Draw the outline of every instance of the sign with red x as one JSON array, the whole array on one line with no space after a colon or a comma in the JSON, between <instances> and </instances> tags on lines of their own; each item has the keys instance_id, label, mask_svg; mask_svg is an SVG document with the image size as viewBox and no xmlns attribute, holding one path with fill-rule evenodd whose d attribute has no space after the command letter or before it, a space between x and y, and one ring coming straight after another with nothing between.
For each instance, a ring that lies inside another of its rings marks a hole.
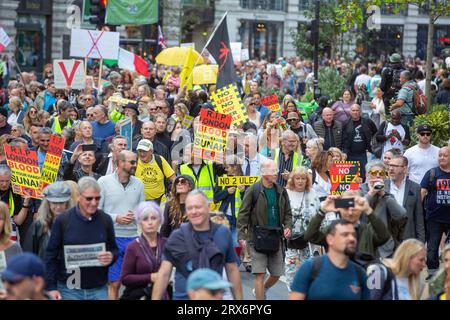
<instances>
[{"instance_id":1,"label":"sign with red x","mask_svg":"<svg viewBox=\"0 0 450 320\"><path fill-rule=\"evenodd\" d=\"M86 85L85 79L84 62L83 60L55 60L53 65L55 86L58 89L64 89L70 87L73 89L84 89Z\"/></svg>"},{"instance_id":2,"label":"sign with red x","mask_svg":"<svg viewBox=\"0 0 450 320\"><path fill-rule=\"evenodd\" d=\"M74 57L78 57L98 59L107 59L118 60L120 34L117 32L108 32L95 30L77 29L72 29L71 33L70 56Z\"/></svg>"}]
</instances>

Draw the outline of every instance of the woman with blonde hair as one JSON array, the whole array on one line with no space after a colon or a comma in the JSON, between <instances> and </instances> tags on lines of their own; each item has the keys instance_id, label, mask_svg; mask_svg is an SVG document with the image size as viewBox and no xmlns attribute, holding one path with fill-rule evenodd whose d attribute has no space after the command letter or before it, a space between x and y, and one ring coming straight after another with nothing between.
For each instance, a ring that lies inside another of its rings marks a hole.
<instances>
[{"instance_id":1,"label":"woman with blonde hair","mask_svg":"<svg viewBox=\"0 0 450 320\"><path fill-rule=\"evenodd\" d=\"M313 246L304 240L304 234L307 228L312 215L320 208L320 203L315 192L312 188L312 179L307 167L299 166L292 171L289 177L286 187L290 202L293 222L292 235L288 240L288 248L285 257L285 272L288 288L290 291L290 285L301 263L313 256L314 251Z\"/></svg>"},{"instance_id":2,"label":"woman with blonde hair","mask_svg":"<svg viewBox=\"0 0 450 320\"><path fill-rule=\"evenodd\" d=\"M11 126L18 123L22 123L25 114L22 109L23 109L23 105L21 99L18 97L11 97L9 101L8 108L9 106L10 111L8 115L7 121Z\"/></svg>"},{"instance_id":3,"label":"woman with blonde hair","mask_svg":"<svg viewBox=\"0 0 450 320\"><path fill-rule=\"evenodd\" d=\"M414 239L407 239L397 249L394 254L392 259L384 259L382 263L378 263L368 267L368 280L372 279L382 285L370 287L371 300L419 300L424 298L425 284L421 279L421 272L426 266L426 260L427 252L425 246L421 241Z\"/></svg>"},{"instance_id":4,"label":"woman with blonde hair","mask_svg":"<svg viewBox=\"0 0 450 320\"><path fill-rule=\"evenodd\" d=\"M322 138L314 138L309 140L306 144L305 153L307 157L305 157L305 166L310 167L315 157L323 151L324 145L324 139Z\"/></svg>"},{"instance_id":5,"label":"woman with blonde hair","mask_svg":"<svg viewBox=\"0 0 450 320\"><path fill-rule=\"evenodd\" d=\"M273 111L269 111L264 120L262 125L258 131L259 141L259 149L261 154L267 157L271 157L272 150L279 148L281 135L283 131L287 128L285 119L279 116L279 114Z\"/></svg>"},{"instance_id":6,"label":"woman with blonde hair","mask_svg":"<svg viewBox=\"0 0 450 320\"><path fill-rule=\"evenodd\" d=\"M0 267L6 267L7 262L16 255L22 252L20 245L18 243L11 240L10 237L12 233L12 227L10 215L10 212L6 204L6 203L0 201ZM0 272L4 271L0 268Z\"/></svg>"},{"instance_id":7,"label":"woman with blonde hair","mask_svg":"<svg viewBox=\"0 0 450 320\"><path fill-rule=\"evenodd\" d=\"M332 153L332 158L333 162L338 162L345 161L347 157L345 153L343 153L340 149L335 147L332 147L327 150Z\"/></svg>"},{"instance_id":8,"label":"woman with blonde hair","mask_svg":"<svg viewBox=\"0 0 450 320\"><path fill-rule=\"evenodd\" d=\"M28 133L30 129L33 124L37 124L39 125L41 124L40 119L38 116L39 109L34 106L30 106L24 116L23 120L23 124L25 128L25 129Z\"/></svg>"}]
</instances>

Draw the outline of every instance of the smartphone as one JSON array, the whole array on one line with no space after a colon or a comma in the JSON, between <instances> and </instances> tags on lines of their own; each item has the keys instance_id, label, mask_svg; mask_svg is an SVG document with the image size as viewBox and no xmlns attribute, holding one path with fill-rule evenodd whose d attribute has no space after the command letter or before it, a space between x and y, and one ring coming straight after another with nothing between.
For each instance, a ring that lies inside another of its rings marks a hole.
<instances>
[{"instance_id":1,"label":"smartphone","mask_svg":"<svg viewBox=\"0 0 450 320\"><path fill-rule=\"evenodd\" d=\"M94 144L85 144L87 145L82 145L82 151L95 151L97 150L97 146Z\"/></svg>"},{"instance_id":2,"label":"smartphone","mask_svg":"<svg viewBox=\"0 0 450 320\"><path fill-rule=\"evenodd\" d=\"M354 207L354 198L343 198L339 199L336 199L334 200L335 204L335 208L347 208Z\"/></svg>"}]
</instances>

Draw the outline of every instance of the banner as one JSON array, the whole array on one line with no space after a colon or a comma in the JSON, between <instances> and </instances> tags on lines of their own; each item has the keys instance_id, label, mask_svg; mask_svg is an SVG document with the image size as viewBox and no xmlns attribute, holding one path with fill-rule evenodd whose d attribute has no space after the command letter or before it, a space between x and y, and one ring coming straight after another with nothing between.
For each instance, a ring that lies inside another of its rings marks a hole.
<instances>
[{"instance_id":1,"label":"banner","mask_svg":"<svg viewBox=\"0 0 450 320\"><path fill-rule=\"evenodd\" d=\"M261 100L261 105L263 105L267 107L270 111L280 112L281 111L281 107L277 96L278 95L274 94L273 95L265 97L262 99Z\"/></svg>"},{"instance_id":2,"label":"banner","mask_svg":"<svg viewBox=\"0 0 450 320\"><path fill-rule=\"evenodd\" d=\"M42 198L39 190L41 175L38 163L37 152L33 150L26 149L15 147L5 144L4 149L8 166L10 167L12 172L11 183L13 192L22 195L30 194L33 198L40 199Z\"/></svg>"},{"instance_id":3,"label":"banner","mask_svg":"<svg viewBox=\"0 0 450 320\"><path fill-rule=\"evenodd\" d=\"M360 165L359 161L346 161L342 162L334 162L329 171L330 172L331 188L331 195L340 195L348 190L358 190L359 186L357 179L360 175Z\"/></svg>"},{"instance_id":4,"label":"banner","mask_svg":"<svg viewBox=\"0 0 450 320\"><path fill-rule=\"evenodd\" d=\"M246 122L248 118L246 109L242 102L239 92L235 84L231 84L227 86L217 90L211 94L211 101L217 112L228 115L232 116L232 125L237 126Z\"/></svg>"},{"instance_id":5,"label":"banner","mask_svg":"<svg viewBox=\"0 0 450 320\"><path fill-rule=\"evenodd\" d=\"M228 131L231 125L232 117L227 115L218 113L211 110L202 108L200 114L200 122L194 140L194 155L197 157L222 163L224 159L226 151Z\"/></svg>"},{"instance_id":6,"label":"banner","mask_svg":"<svg viewBox=\"0 0 450 320\"><path fill-rule=\"evenodd\" d=\"M57 135L52 134L50 139L48 152L47 151L45 160L43 164L41 175L41 190L43 190L46 186L55 182L56 181L61 159L64 148L64 142L65 144L64 138Z\"/></svg>"},{"instance_id":7,"label":"banner","mask_svg":"<svg viewBox=\"0 0 450 320\"><path fill-rule=\"evenodd\" d=\"M133 132L131 119L126 119L120 126L120 135L126 138L128 150L132 150L132 139L133 135L132 132Z\"/></svg>"},{"instance_id":8,"label":"banner","mask_svg":"<svg viewBox=\"0 0 450 320\"><path fill-rule=\"evenodd\" d=\"M222 187L225 186L236 186L241 185L248 186L252 185L260 180L260 176L229 176L225 177L219 177L218 180L218 186Z\"/></svg>"},{"instance_id":9,"label":"banner","mask_svg":"<svg viewBox=\"0 0 450 320\"><path fill-rule=\"evenodd\" d=\"M0 54L11 42L11 40L2 27L0 27Z\"/></svg>"},{"instance_id":10,"label":"banner","mask_svg":"<svg viewBox=\"0 0 450 320\"><path fill-rule=\"evenodd\" d=\"M93 30L77 29L71 29L70 56L73 57L78 57L98 59L107 59L118 60L119 52L119 46L120 32L109 32Z\"/></svg>"},{"instance_id":11,"label":"banner","mask_svg":"<svg viewBox=\"0 0 450 320\"><path fill-rule=\"evenodd\" d=\"M106 14L105 23L112 25L137 25L154 24L158 22L158 0L108 0L106 8Z\"/></svg>"},{"instance_id":12,"label":"banner","mask_svg":"<svg viewBox=\"0 0 450 320\"><path fill-rule=\"evenodd\" d=\"M70 87L73 89L84 89L86 85L85 76L84 65L84 61L71 59L72 60L54 60L53 66L55 87L58 89L64 89Z\"/></svg>"}]
</instances>

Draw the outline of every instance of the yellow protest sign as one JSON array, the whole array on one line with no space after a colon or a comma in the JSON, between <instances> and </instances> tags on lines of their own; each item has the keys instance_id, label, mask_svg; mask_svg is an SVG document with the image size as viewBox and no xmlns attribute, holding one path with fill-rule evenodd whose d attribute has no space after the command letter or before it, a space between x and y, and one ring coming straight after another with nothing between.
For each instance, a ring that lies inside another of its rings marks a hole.
<instances>
[{"instance_id":1,"label":"yellow protest sign","mask_svg":"<svg viewBox=\"0 0 450 320\"><path fill-rule=\"evenodd\" d=\"M182 128L186 129L190 128L190 127L192 124L194 118L193 117L189 115L185 115L181 124L182 126Z\"/></svg>"},{"instance_id":2,"label":"yellow protest sign","mask_svg":"<svg viewBox=\"0 0 450 320\"><path fill-rule=\"evenodd\" d=\"M232 116L232 125L237 126L242 124L246 122L248 117L245 107L242 102L239 93L237 86L234 83L217 90L211 94L211 100L216 112Z\"/></svg>"},{"instance_id":3,"label":"yellow protest sign","mask_svg":"<svg viewBox=\"0 0 450 320\"><path fill-rule=\"evenodd\" d=\"M193 75L193 84L213 84L217 82L218 66L219 65L200 65L202 66L197 66L194 68Z\"/></svg>"},{"instance_id":4,"label":"yellow protest sign","mask_svg":"<svg viewBox=\"0 0 450 320\"><path fill-rule=\"evenodd\" d=\"M5 143L4 148L7 163L10 168L12 173L11 181L13 193L24 195L29 194L34 198L41 199L39 188L41 175L38 163L37 152L35 151L16 147L12 147L6 144Z\"/></svg>"},{"instance_id":5,"label":"yellow protest sign","mask_svg":"<svg viewBox=\"0 0 450 320\"><path fill-rule=\"evenodd\" d=\"M134 104L138 103L136 101L123 98L115 96L112 96L108 98L108 102L111 102L116 103L120 105L125 105L129 103L134 103Z\"/></svg>"},{"instance_id":6,"label":"yellow protest sign","mask_svg":"<svg viewBox=\"0 0 450 320\"><path fill-rule=\"evenodd\" d=\"M42 184L41 188L44 189L46 185L53 183L56 181L61 159L62 154L64 147L64 138L57 135L51 135L49 144L49 148L46 154L45 160L43 164L41 176L41 180Z\"/></svg>"},{"instance_id":7,"label":"yellow protest sign","mask_svg":"<svg viewBox=\"0 0 450 320\"><path fill-rule=\"evenodd\" d=\"M228 176L224 177L219 177L218 180L218 184L220 187L227 186L236 186L241 185L248 186L252 185L260 180L260 176Z\"/></svg>"}]
</instances>

